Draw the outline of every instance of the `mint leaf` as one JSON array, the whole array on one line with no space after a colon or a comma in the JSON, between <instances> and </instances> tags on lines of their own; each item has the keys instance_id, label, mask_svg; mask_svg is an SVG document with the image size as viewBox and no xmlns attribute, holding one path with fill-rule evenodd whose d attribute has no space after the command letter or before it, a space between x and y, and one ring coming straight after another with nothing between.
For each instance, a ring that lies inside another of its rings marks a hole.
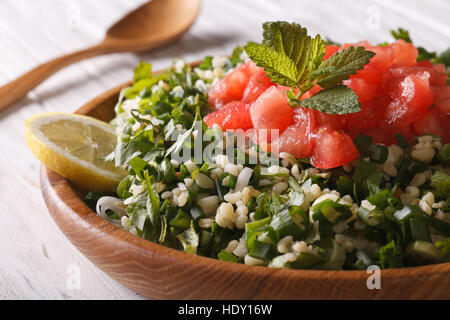
<instances>
[{"instance_id":1,"label":"mint leaf","mask_svg":"<svg viewBox=\"0 0 450 320\"><path fill-rule=\"evenodd\" d=\"M262 45L266 46L280 53L283 53L290 58L296 63L298 63L305 46L307 50L310 38L307 34L306 28L302 28L299 24L293 23L292 24L285 22L277 21L275 22L267 22L263 24L263 38Z\"/></svg>"},{"instance_id":2,"label":"mint leaf","mask_svg":"<svg viewBox=\"0 0 450 320\"><path fill-rule=\"evenodd\" d=\"M317 35L313 40L312 38L310 45L307 58L308 62L308 67L310 71L315 71L321 64L325 55L325 46L326 48L325 42L321 39L320 35Z\"/></svg>"},{"instance_id":3,"label":"mint leaf","mask_svg":"<svg viewBox=\"0 0 450 320\"><path fill-rule=\"evenodd\" d=\"M357 71L362 69L376 53L367 50L363 47L349 47L347 49L337 52L321 64L318 69L311 74L311 77L316 78L319 85L325 88L330 88L339 84L344 80L349 78L350 75L356 74Z\"/></svg>"},{"instance_id":4,"label":"mint leaf","mask_svg":"<svg viewBox=\"0 0 450 320\"><path fill-rule=\"evenodd\" d=\"M321 111L322 112L332 114L344 114L353 113L361 111L361 106L358 100L358 98L354 91L343 85L339 85L334 87L322 90L318 93L310 98L299 101L296 102L304 107Z\"/></svg>"},{"instance_id":5,"label":"mint leaf","mask_svg":"<svg viewBox=\"0 0 450 320\"><path fill-rule=\"evenodd\" d=\"M261 45L250 41L244 48L247 54L256 64L264 69L268 77L276 84L291 87L287 94L290 105L294 108L300 105L313 109L332 114L346 114L360 111L361 107L355 93L350 89L341 85L341 82L364 67L375 54L360 47L351 47L335 54L323 62L326 44L318 34L314 39L307 35L307 30L298 24L277 21L263 23L263 40ZM305 100L299 101L301 96L317 84L325 89L315 96Z\"/></svg>"},{"instance_id":6,"label":"mint leaf","mask_svg":"<svg viewBox=\"0 0 450 320\"><path fill-rule=\"evenodd\" d=\"M307 76L303 74L307 66L309 48L311 40L311 37L307 35L307 29L296 23L289 23L281 21L277 21L275 22L267 22L263 24L263 45L269 47L279 53L282 53L286 56L296 65L299 81Z\"/></svg>"},{"instance_id":7,"label":"mint leaf","mask_svg":"<svg viewBox=\"0 0 450 320\"><path fill-rule=\"evenodd\" d=\"M280 85L293 87L297 86L301 74L298 72L296 64L287 56L274 50L269 47L250 42L244 48L247 54L258 66L263 67L266 72L268 77L274 82Z\"/></svg>"}]
</instances>

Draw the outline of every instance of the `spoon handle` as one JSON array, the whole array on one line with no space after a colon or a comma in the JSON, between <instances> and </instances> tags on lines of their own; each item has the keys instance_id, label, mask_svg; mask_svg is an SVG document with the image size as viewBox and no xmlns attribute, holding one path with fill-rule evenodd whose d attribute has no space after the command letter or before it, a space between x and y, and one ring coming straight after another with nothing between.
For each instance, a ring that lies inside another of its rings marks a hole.
<instances>
[{"instance_id":1,"label":"spoon handle","mask_svg":"<svg viewBox=\"0 0 450 320\"><path fill-rule=\"evenodd\" d=\"M33 89L49 77L61 69L69 65L87 58L107 53L111 53L115 51L113 48L100 44L95 46L72 53L60 57L45 63L35 68L0 88L0 111L4 110L23 97L31 90Z\"/></svg>"}]
</instances>

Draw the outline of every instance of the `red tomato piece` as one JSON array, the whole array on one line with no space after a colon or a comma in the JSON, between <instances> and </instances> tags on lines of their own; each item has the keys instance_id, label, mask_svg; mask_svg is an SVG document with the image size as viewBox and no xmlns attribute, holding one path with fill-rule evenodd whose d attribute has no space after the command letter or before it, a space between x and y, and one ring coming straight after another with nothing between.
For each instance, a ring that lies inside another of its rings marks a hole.
<instances>
[{"instance_id":1,"label":"red tomato piece","mask_svg":"<svg viewBox=\"0 0 450 320\"><path fill-rule=\"evenodd\" d=\"M264 69L260 67L258 67L253 61L249 61L245 63L244 63L237 68L236 67L236 71L240 71L245 73L247 76L251 77L253 74L261 72L264 72Z\"/></svg>"},{"instance_id":2,"label":"red tomato piece","mask_svg":"<svg viewBox=\"0 0 450 320\"><path fill-rule=\"evenodd\" d=\"M253 74L250 78L246 88L243 94L243 102L252 102L256 100L266 89L273 85L271 81L266 75L264 71L260 71Z\"/></svg>"},{"instance_id":3,"label":"red tomato piece","mask_svg":"<svg viewBox=\"0 0 450 320\"><path fill-rule=\"evenodd\" d=\"M357 95L359 99L359 101L366 101L372 99L378 91L378 86L374 84L369 82L362 78L351 78L353 79L344 80L343 83L345 85L354 91Z\"/></svg>"},{"instance_id":4,"label":"red tomato piece","mask_svg":"<svg viewBox=\"0 0 450 320\"><path fill-rule=\"evenodd\" d=\"M232 72L210 89L209 94L208 103L216 109L218 109L222 107L229 102L238 100L242 99L244 91L248 83L249 79L249 75L241 70L236 70Z\"/></svg>"},{"instance_id":5,"label":"red tomato piece","mask_svg":"<svg viewBox=\"0 0 450 320\"><path fill-rule=\"evenodd\" d=\"M373 143L380 143L388 146L394 144L399 143L395 137L397 133L401 134L408 142L415 136L412 125L408 125L408 126L397 128L389 126L390 127L380 127L368 129L362 132L364 134L373 138Z\"/></svg>"},{"instance_id":6,"label":"red tomato piece","mask_svg":"<svg viewBox=\"0 0 450 320\"><path fill-rule=\"evenodd\" d=\"M337 115L324 113L317 110L314 110L315 117L317 124L317 126L328 126L332 128L337 130L342 129L344 129L346 125L346 116L348 115Z\"/></svg>"},{"instance_id":7,"label":"red tomato piece","mask_svg":"<svg viewBox=\"0 0 450 320\"><path fill-rule=\"evenodd\" d=\"M207 115L202 119L206 123L208 127L212 127L214 123L218 125L224 130L232 130L241 129L245 130L252 127L252 124L250 116L250 104L238 101L234 101L227 104L223 107L218 110Z\"/></svg>"},{"instance_id":8,"label":"red tomato piece","mask_svg":"<svg viewBox=\"0 0 450 320\"><path fill-rule=\"evenodd\" d=\"M370 63L366 65L365 65L362 70L360 70L355 74L357 75L351 75L350 78L361 78L365 80L370 83L379 84L382 79L383 73L383 71L376 66Z\"/></svg>"},{"instance_id":9,"label":"red tomato piece","mask_svg":"<svg viewBox=\"0 0 450 320\"><path fill-rule=\"evenodd\" d=\"M338 51L339 51L340 47L338 46L331 45L327 45L325 49L324 61L325 60L327 59Z\"/></svg>"},{"instance_id":10,"label":"red tomato piece","mask_svg":"<svg viewBox=\"0 0 450 320\"><path fill-rule=\"evenodd\" d=\"M450 132L449 128L450 124L449 117L444 115L440 113L438 108L433 108L427 115L420 119L415 122L413 126L414 127L414 131L417 135L428 134L432 134L440 136L444 143L448 143L450 140Z\"/></svg>"},{"instance_id":11,"label":"red tomato piece","mask_svg":"<svg viewBox=\"0 0 450 320\"><path fill-rule=\"evenodd\" d=\"M373 128L377 127L382 119L389 101L388 97L380 95L370 100L366 101L360 101L361 105L361 112L353 113L345 115L345 123L347 130L353 132L352 136L355 134L360 133L366 129Z\"/></svg>"},{"instance_id":12,"label":"red tomato piece","mask_svg":"<svg viewBox=\"0 0 450 320\"><path fill-rule=\"evenodd\" d=\"M390 68L383 76L383 82L385 83L390 80L396 78L404 77L409 74L414 74L418 75L422 74L426 71L430 76L429 81L430 85L439 86L444 86L447 80L447 76L444 65L433 65L428 61L422 61L412 66L403 66L394 68Z\"/></svg>"},{"instance_id":13,"label":"red tomato piece","mask_svg":"<svg viewBox=\"0 0 450 320\"><path fill-rule=\"evenodd\" d=\"M287 152L298 158L308 157L311 153L313 147L313 143L311 137L311 132L315 129L316 125L315 117L313 111L309 109L301 107L297 107L294 111L294 124L289 125L282 133L279 137L271 141L272 152L278 151L279 152Z\"/></svg>"},{"instance_id":14,"label":"red tomato piece","mask_svg":"<svg viewBox=\"0 0 450 320\"><path fill-rule=\"evenodd\" d=\"M328 169L338 167L348 163L358 158L359 157L359 153L350 136L345 133L326 127L317 128L312 135L314 145L310 159L312 165L317 168L324 169Z\"/></svg>"},{"instance_id":15,"label":"red tomato piece","mask_svg":"<svg viewBox=\"0 0 450 320\"><path fill-rule=\"evenodd\" d=\"M271 141L271 137L270 130L273 129L279 130L279 135L288 126L293 123L293 110L289 105L286 97L278 90L276 86L271 86L259 96L255 102L250 106L250 114L254 129L266 129L269 131L268 136L269 141Z\"/></svg>"},{"instance_id":16,"label":"red tomato piece","mask_svg":"<svg viewBox=\"0 0 450 320\"><path fill-rule=\"evenodd\" d=\"M400 39L390 45L389 46L393 48L395 53L395 57L394 66L409 66L415 64L417 60L418 52L414 45L405 41L401 39Z\"/></svg>"},{"instance_id":17,"label":"red tomato piece","mask_svg":"<svg viewBox=\"0 0 450 320\"><path fill-rule=\"evenodd\" d=\"M447 86L431 86L431 89L434 95L435 101L443 100L449 98L450 98L450 85L445 85Z\"/></svg>"},{"instance_id":18,"label":"red tomato piece","mask_svg":"<svg viewBox=\"0 0 450 320\"><path fill-rule=\"evenodd\" d=\"M439 109L442 114L450 115L450 98L446 98L448 99L443 99L436 102L435 104L438 109Z\"/></svg>"},{"instance_id":19,"label":"red tomato piece","mask_svg":"<svg viewBox=\"0 0 450 320\"><path fill-rule=\"evenodd\" d=\"M395 49L390 46L366 46L366 49L375 53L375 56L370 59L369 65L372 65L379 69L383 71L387 69L395 63L395 57L396 59L395 53L396 53Z\"/></svg>"},{"instance_id":20,"label":"red tomato piece","mask_svg":"<svg viewBox=\"0 0 450 320\"><path fill-rule=\"evenodd\" d=\"M421 75L410 74L403 78L393 80L389 85L390 90L389 94L393 101L388 105L382 121L383 125L391 125L397 127L403 127L417 120L425 115L428 111L433 102L433 95L430 88L428 80L430 74L424 71Z\"/></svg>"},{"instance_id":21,"label":"red tomato piece","mask_svg":"<svg viewBox=\"0 0 450 320\"><path fill-rule=\"evenodd\" d=\"M421 70L430 72L430 84L433 85L441 86L445 86L448 78L445 67L445 65L441 64L433 64L429 61L427 60L423 60L421 61L416 63L413 67L421 68Z\"/></svg>"}]
</instances>

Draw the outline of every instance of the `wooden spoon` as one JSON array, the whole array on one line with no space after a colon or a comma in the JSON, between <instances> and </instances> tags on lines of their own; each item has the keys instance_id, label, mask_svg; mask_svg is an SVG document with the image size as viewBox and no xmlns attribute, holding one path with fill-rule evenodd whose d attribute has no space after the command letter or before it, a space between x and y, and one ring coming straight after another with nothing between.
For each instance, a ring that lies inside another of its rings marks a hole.
<instances>
[{"instance_id":1,"label":"wooden spoon","mask_svg":"<svg viewBox=\"0 0 450 320\"><path fill-rule=\"evenodd\" d=\"M0 88L0 111L5 109L13 103L19 100L43 81L64 67L84 59L99 55L120 52L135 52L146 51L169 43L186 31L194 22L199 12L201 0L154 0L144 4L128 14L109 28L103 41L98 45L60 57L39 66Z\"/></svg>"}]
</instances>

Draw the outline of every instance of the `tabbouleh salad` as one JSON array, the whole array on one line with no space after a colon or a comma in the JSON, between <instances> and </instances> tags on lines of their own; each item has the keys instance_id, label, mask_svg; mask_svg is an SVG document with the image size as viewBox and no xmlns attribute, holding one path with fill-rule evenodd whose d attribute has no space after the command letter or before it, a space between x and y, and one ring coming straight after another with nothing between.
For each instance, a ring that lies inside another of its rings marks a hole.
<instances>
[{"instance_id":1,"label":"tabbouleh salad","mask_svg":"<svg viewBox=\"0 0 450 320\"><path fill-rule=\"evenodd\" d=\"M327 43L318 36L312 39L298 24L273 22L264 24L264 39L262 44L251 43L235 49L230 57L208 56L197 66L188 65L181 59L175 59L169 71L152 76L150 63L141 63L136 67L132 86L121 91L113 122L118 136L117 148L106 160L128 169L128 174L119 185L115 196L89 192L86 200L103 218L142 238L189 253L227 261L278 268L305 269L366 269L370 264L383 268L397 268L450 261L450 176L449 89L445 67L449 65L450 51L440 55L413 46L406 30L393 32L397 42L372 46L365 41L356 45ZM194 148L199 136L208 136L221 147L234 146L231 151L208 159L179 161L171 156L175 150ZM248 135L244 143L238 144L239 135L227 129L280 129L277 137ZM168 139L176 131L183 132L175 142ZM270 155L275 144L280 149L276 159Z\"/></svg>"}]
</instances>

